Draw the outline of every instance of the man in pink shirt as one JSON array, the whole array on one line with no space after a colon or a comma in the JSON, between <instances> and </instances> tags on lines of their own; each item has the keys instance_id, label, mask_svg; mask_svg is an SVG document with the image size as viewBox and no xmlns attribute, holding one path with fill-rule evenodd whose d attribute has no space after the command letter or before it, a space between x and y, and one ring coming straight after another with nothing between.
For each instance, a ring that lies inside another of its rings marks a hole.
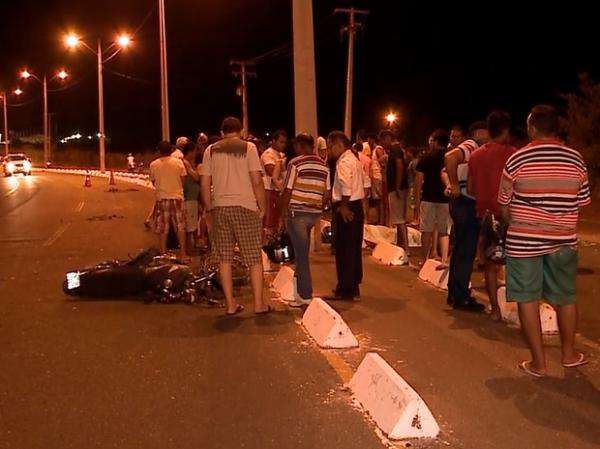
<instances>
[{"instance_id":1,"label":"man in pink shirt","mask_svg":"<svg viewBox=\"0 0 600 449\"><path fill-rule=\"evenodd\" d=\"M511 120L507 112L498 110L490 113L487 118L487 126L491 140L473 152L468 162L469 166L467 187L468 193L476 198L476 212L477 218L481 222L488 211L494 216L496 220L500 220L500 208L497 200L499 188L503 170L507 161L516 149L509 144ZM492 319L497 321L502 318L497 299L498 279L498 265L485 256L485 275L486 285L492 309L491 314Z\"/></svg>"}]
</instances>

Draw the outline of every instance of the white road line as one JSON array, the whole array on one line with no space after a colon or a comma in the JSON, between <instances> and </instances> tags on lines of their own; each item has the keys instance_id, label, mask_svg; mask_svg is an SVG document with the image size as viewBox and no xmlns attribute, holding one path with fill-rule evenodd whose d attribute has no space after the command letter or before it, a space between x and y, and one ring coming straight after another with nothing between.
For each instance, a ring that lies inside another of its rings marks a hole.
<instances>
[{"instance_id":1,"label":"white road line","mask_svg":"<svg viewBox=\"0 0 600 449\"><path fill-rule=\"evenodd\" d=\"M13 188L6 193L5 194L4 196L7 197L11 195L17 191L19 187L18 184L17 186Z\"/></svg>"},{"instance_id":2,"label":"white road line","mask_svg":"<svg viewBox=\"0 0 600 449\"><path fill-rule=\"evenodd\" d=\"M75 211L79 213L83 210L85 203L84 201L81 201L75 209Z\"/></svg>"},{"instance_id":3,"label":"white road line","mask_svg":"<svg viewBox=\"0 0 600 449\"><path fill-rule=\"evenodd\" d=\"M45 241L43 245L44 247L48 247L50 246L57 241L68 228L71 224L70 222L68 223L63 223L51 237Z\"/></svg>"}]
</instances>

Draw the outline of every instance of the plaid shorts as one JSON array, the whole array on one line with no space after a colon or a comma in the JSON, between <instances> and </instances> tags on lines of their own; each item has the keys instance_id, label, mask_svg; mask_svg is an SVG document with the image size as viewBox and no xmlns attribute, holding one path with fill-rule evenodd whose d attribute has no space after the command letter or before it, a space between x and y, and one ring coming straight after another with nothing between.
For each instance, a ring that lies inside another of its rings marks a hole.
<instances>
[{"instance_id":1,"label":"plaid shorts","mask_svg":"<svg viewBox=\"0 0 600 449\"><path fill-rule=\"evenodd\" d=\"M240 206L230 206L226 207L217 207L212 210L212 221L211 232L212 250L217 261L221 263L233 263L236 242L239 245L242 261L246 264L251 266L262 263L261 251L262 239L262 224L258 213Z\"/></svg>"},{"instance_id":2,"label":"plaid shorts","mask_svg":"<svg viewBox=\"0 0 600 449\"><path fill-rule=\"evenodd\" d=\"M170 225L172 225L176 232L185 232L185 217L183 200L177 199L164 199L156 201L153 214L154 229L156 233L161 234L169 233Z\"/></svg>"}]
</instances>

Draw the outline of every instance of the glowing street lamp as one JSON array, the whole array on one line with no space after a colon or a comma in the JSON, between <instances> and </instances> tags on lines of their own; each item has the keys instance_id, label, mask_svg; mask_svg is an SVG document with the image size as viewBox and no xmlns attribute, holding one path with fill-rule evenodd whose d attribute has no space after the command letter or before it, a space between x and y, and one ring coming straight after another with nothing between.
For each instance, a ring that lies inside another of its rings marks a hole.
<instances>
[{"instance_id":1,"label":"glowing street lamp","mask_svg":"<svg viewBox=\"0 0 600 449\"><path fill-rule=\"evenodd\" d=\"M75 34L71 33L66 36L64 40L67 47L71 49L73 49L79 45L80 41L80 40Z\"/></svg>"},{"instance_id":2,"label":"glowing street lamp","mask_svg":"<svg viewBox=\"0 0 600 449\"><path fill-rule=\"evenodd\" d=\"M106 167L105 160L106 155L105 144L104 104L103 79L103 65L112 59L123 50L131 45L131 39L128 34L120 34L113 43L103 50L100 39L97 40L97 47L96 51L74 33L71 33L65 36L64 41L66 45L69 49L73 49L77 47L82 46L95 55L97 59L98 93L98 114L99 130L98 134L99 140L99 150L100 168L101 172L105 172ZM107 53L116 48L110 55L105 57L105 53Z\"/></svg>"},{"instance_id":3,"label":"glowing street lamp","mask_svg":"<svg viewBox=\"0 0 600 449\"><path fill-rule=\"evenodd\" d=\"M49 126L48 105L48 92L47 85L48 79L46 75L41 79L27 69L25 69L20 72L20 77L24 80L34 79L43 86L43 100L44 114L43 118L44 138L44 162L49 162L50 158ZM50 78L51 81L57 78L63 81L68 77L68 73L63 69ZM22 94L22 90L18 89L14 93L18 95Z\"/></svg>"},{"instance_id":4,"label":"glowing street lamp","mask_svg":"<svg viewBox=\"0 0 600 449\"><path fill-rule=\"evenodd\" d=\"M16 88L18 89L15 89L13 93L18 96L22 95L23 93L23 92L20 88Z\"/></svg>"},{"instance_id":5,"label":"glowing street lamp","mask_svg":"<svg viewBox=\"0 0 600 449\"><path fill-rule=\"evenodd\" d=\"M394 125L397 122L398 118L397 114L392 112L390 112L390 113L386 115L385 119L390 127Z\"/></svg>"},{"instance_id":6,"label":"glowing street lamp","mask_svg":"<svg viewBox=\"0 0 600 449\"><path fill-rule=\"evenodd\" d=\"M117 40L118 45L122 48L125 48L129 46L131 42L131 41L130 37L126 34L123 34L119 36Z\"/></svg>"}]
</instances>

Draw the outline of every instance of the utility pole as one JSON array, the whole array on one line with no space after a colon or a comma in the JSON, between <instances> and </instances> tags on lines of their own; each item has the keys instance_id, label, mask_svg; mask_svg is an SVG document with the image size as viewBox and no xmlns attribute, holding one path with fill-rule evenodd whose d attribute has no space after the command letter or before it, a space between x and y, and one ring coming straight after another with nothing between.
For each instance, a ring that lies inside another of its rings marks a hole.
<instances>
[{"instance_id":1,"label":"utility pole","mask_svg":"<svg viewBox=\"0 0 600 449\"><path fill-rule=\"evenodd\" d=\"M105 132L104 109L103 73L103 66L101 42L98 38L97 47L97 61L98 83L98 112L99 130L98 134L99 142L99 147L100 171L104 174L106 167Z\"/></svg>"},{"instance_id":2,"label":"utility pole","mask_svg":"<svg viewBox=\"0 0 600 449\"><path fill-rule=\"evenodd\" d=\"M316 139L318 135L317 114L316 82L314 48L314 36L312 0L293 0L293 26L294 72L295 114L295 134L303 132L311 134Z\"/></svg>"},{"instance_id":3,"label":"utility pole","mask_svg":"<svg viewBox=\"0 0 600 449\"><path fill-rule=\"evenodd\" d=\"M356 15L365 16L369 14L369 10L360 10L353 8L336 8L333 14L348 14L349 20L349 25L341 30L348 33L348 61L346 83L346 98L344 124L344 133L350 138L352 138L352 108L353 86L354 45L356 33L357 30L364 26L361 22L356 21Z\"/></svg>"},{"instance_id":4,"label":"utility pole","mask_svg":"<svg viewBox=\"0 0 600 449\"><path fill-rule=\"evenodd\" d=\"M159 14L160 48L161 89L161 117L162 139L166 141L170 141L169 105L168 76L167 53L165 14L165 0L159 0Z\"/></svg>"},{"instance_id":5,"label":"utility pole","mask_svg":"<svg viewBox=\"0 0 600 449\"><path fill-rule=\"evenodd\" d=\"M242 105L243 125L242 136L247 138L249 131L248 103L247 92L247 77L256 77L257 75L255 71L248 71L248 66L253 66L254 64L249 61L243 61L231 60L229 65L238 66L238 70L232 72L235 77L241 79L241 92L237 92L242 98Z\"/></svg>"},{"instance_id":6,"label":"utility pole","mask_svg":"<svg viewBox=\"0 0 600 449\"><path fill-rule=\"evenodd\" d=\"M44 138L44 163L46 163L50 160L49 147L48 124L48 99L47 76L44 74L42 83L43 87L43 112L44 116L43 120Z\"/></svg>"},{"instance_id":7,"label":"utility pole","mask_svg":"<svg viewBox=\"0 0 600 449\"><path fill-rule=\"evenodd\" d=\"M6 93L5 91L1 93L0 94L2 96L3 104L3 113L4 127L4 131L5 137L4 135L5 147L5 155L8 155L9 153L8 120L7 98Z\"/></svg>"}]
</instances>

